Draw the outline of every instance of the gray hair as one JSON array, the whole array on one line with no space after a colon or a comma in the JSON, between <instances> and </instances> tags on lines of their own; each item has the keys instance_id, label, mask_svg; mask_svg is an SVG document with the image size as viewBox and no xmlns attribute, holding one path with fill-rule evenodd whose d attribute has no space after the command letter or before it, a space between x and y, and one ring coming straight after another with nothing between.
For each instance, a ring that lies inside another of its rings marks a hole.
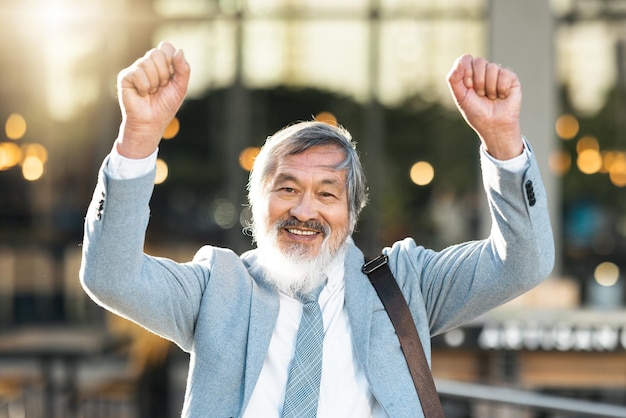
<instances>
[{"instance_id":1,"label":"gray hair","mask_svg":"<svg viewBox=\"0 0 626 418\"><path fill-rule=\"evenodd\" d=\"M348 199L348 208L351 222L350 229L353 229L360 213L367 203L367 191L365 175L356 149L356 145L348 131L344 127L331 125L322 122L311 121L295 123L284 128L268 138L265 143L255 161L249 177L248 188L248 200L253 212L253 218L255 213L254 206L262 201L271 177L275 172L281 159L287 156L302 153L314 147L332 145L337 146L345 152L345 159L332 168L347 171L346 184ZM259 220L253 219L253 223Z\"/></svg>"}]
</instances>

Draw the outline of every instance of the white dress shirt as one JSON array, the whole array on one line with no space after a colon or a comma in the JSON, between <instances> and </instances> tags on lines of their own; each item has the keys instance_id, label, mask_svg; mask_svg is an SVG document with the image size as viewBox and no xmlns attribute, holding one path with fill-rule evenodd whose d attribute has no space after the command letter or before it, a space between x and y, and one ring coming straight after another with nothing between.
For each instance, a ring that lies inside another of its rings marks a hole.
<instances>
[{"instance_id":1,"label":"white dress shirt","mask_svg":"<svg viewBox=\"0 0 626 418\"><path fill-rule=\"evenodd\" d=\"M318 418L350 417L355 418L387 418L386 414L371 392L370 388L361 366L356 358L351 336L351 331L344 299L344 259L334 261L326 272L328 281L321 293L319 299L324 325L323 369L321 379ZM302 312L302 302L282 292L279 292L280 305L276 325L271 338L267 354L259 378L243 416L245 418L260 417L280 417L286 388L289 366L294 353L297 333ZM146 174L154 168L158 150L148 157L136 160L122 157L114 145L107 167L107 174L118 179L129 179ZM525 151L518 157L505 161L499 161L487 156L506 169L512 171L521 170L528 163L529 149L525 146Z\"/></svg>"},{"instance_id":2,"label":"white dress shirt","mask_svg":"<svg viewBox=\"0 0 626 418\"><path fill-rule=\"evenodd\" d=\"M351 417L366 417L383 418L387 416L371 393L367 380L359 363L356 358L351 336L351 331L344 299L344 258L333 262L326 271L328 280L319 297L319 302L322 313L324 325L323 361L320 389L320 396L317 417L322 418ZM302 302L279 291L280 305L278 317L261 373L243 417L247 418L260 417L279 417L282 410L290 363L295 351L296 338L302 312Z\"/></svg>"}]
</instances>

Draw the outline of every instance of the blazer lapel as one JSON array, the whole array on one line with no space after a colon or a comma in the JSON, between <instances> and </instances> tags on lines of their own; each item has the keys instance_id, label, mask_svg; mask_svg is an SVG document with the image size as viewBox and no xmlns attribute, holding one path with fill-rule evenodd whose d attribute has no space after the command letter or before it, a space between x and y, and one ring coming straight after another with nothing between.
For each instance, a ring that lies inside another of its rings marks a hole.
<instances>
[{"instance_id":1,"label":"blazer lapel","mask_svg":"<svg viewBox=\"0 0 626 418\"><path fill-rule=\"evenodd\" d=\"M243 407L248 403L261 372L276 322L279 310L279 302L277 291L263 279L263 275L258 271L252 273L254 277L261 278L254 281L251 304L250 320L248 334L248 342L245 375Z\"/></svg>"},{"instance_id":2,"label":"blazer lapel","mask_svg":"<svg viewBox=\"0 0 626 418\"><path fill-rule=\"evenodd\" d=\"M372 311L375 292L366 275L361 272L361 268L364 262L364 257L361 251L353 244L349 248L346 258L345 267L345 301L349 319L351 326L352 337L358 360L363 367L366 375L369 375L368 364L371 327Z\"/></svg>"},{"instance_id":3,"label":"blazer lapel","mask_svg":"<svg viewBox=\"0 0 626 418\"><path fill-rule=\"evenodd\" d=\"M362 366L376 399L389 416L419 416L419 401L415 392L407 392L406 388L414 386L394 329L383 306L367 276L360 271L364 262L363 255L354 245L346 257L345 298L349 318L352 328L352 336L358 360ZM403 397L402 402L397 402L400 393ZM371 340L373 332L376 340Z\"/></svg>"}]
</instances>

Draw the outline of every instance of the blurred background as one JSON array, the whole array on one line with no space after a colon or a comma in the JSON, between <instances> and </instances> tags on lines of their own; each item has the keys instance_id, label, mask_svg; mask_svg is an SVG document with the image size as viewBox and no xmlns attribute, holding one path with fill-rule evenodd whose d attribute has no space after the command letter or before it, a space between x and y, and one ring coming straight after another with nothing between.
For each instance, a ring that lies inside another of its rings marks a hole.
<instances>
[{"instance_id":1,"label":"blurred background","mask_svg":"<svg viewBox=\"0 0 626 418\"><path fill-rule=\"evenodd\" d=\"M626 1L620 0L198 0L0 0L0 121L4 128L0 133L0 417L175 417L180 415L188 357L176 347L97 307L81 290L78 279L84 213L92 195L98 168L115 140L120 117L115 90L116 74L163 39L184 50L193 70L188 98L162 141L146 252L188 262L200 245L210 244L242 251L251 248L251 238L241 232L249 218L244 190L252 161L267 136L293 121L317 119L346 126L357 142L368 175L371 202L362 215L354 240L369 255L407 235L435 250L465 240L485 237L489 228L478 165L478 140L455 110L444 79L455 58L466 52L486 57L516 71L523 85L522 127L538 159L547 190L557 248L557 264L551 277L536 289L460 329L433 338L433 368L448 417L509 417L626 416L626 321L624 277L626 253Z\"/></svg>"}]
</instances>

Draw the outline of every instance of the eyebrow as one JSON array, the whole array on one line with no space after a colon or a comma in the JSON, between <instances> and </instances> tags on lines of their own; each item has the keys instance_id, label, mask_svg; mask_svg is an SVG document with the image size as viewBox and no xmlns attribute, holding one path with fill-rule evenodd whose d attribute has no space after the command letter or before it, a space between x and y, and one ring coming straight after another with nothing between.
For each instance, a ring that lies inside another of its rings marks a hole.
<instances>
[{"instance_id":1,"label":"eyebrow","mask_svg":"<svg viewBox=\"0 0 626 418\"><path fill-rule=\"evenodd\" d=\"M297 182L297 181L296 177L290 174L286 173L279 173L274 179L273 183L275 183L289 181Z\"/></svg>"},{"instance_id":2,"label":"eyebrow","mask_svg":"<svg viewBox=\"0 0 626 418\"><path fill-rule=\"evenodd\" d=\"M298 179L294 175L287 173L280 173L274 178L273 185L281 182L285 182L292 181L295 183L299 183ZM328 185L342 187L341 182L335 179L328 178L324 178L321 182L322 185Z\"/></svg>"}]
</instances>

